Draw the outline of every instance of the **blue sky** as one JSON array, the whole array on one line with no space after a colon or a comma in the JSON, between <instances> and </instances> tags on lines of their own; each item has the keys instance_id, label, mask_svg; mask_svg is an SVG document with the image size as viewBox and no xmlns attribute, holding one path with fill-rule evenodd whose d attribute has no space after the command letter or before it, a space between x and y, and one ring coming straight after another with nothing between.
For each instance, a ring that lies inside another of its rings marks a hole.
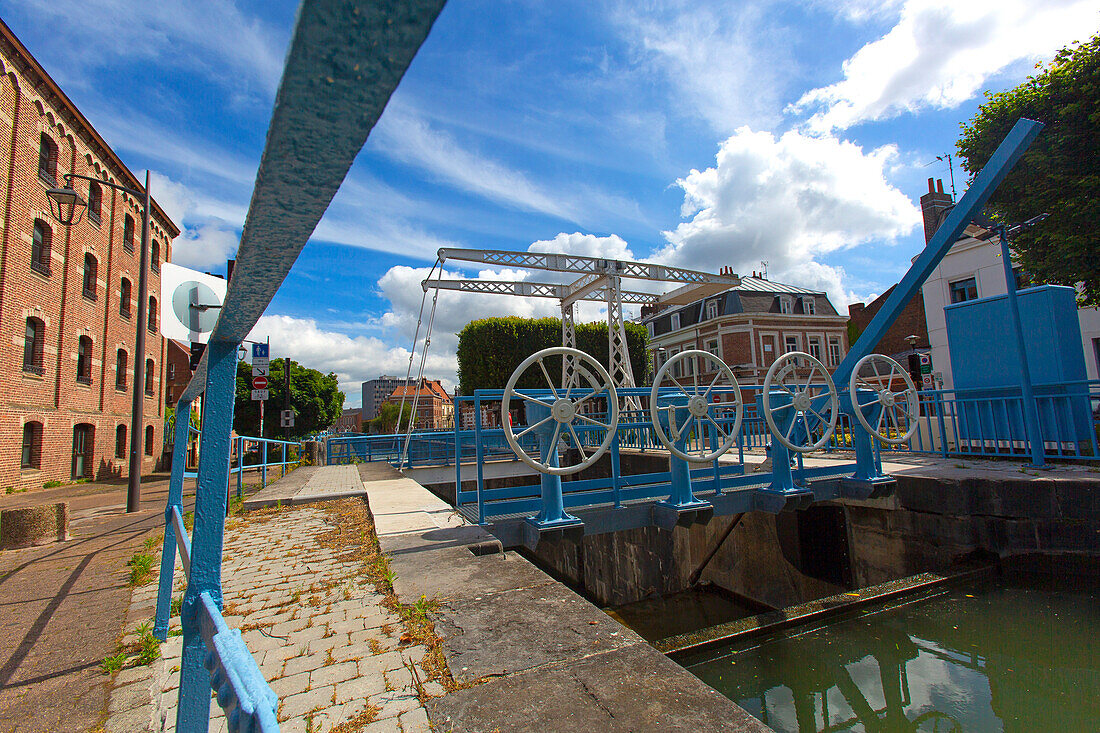
<instances>
[{"instance_id":1,"label":"blue sky","mask_svg":"<svg viewBox=\"0 0 1100 733\"><path fill-rule=\"evenodd\" d=\"M351 407L359 404L358 382L384 373L404 375L421 300L420 285L440 246L571 252L653 260L715 272L725 264L746 275L766 260L772 280L826 290L837 308L874 296L896 282L923 244L917 202L930 176L948 178L947 166L935 157L953 151L960 124L974 114L984 89L1010 89L1063 45L1090 37L1100 25L1096 1L1054 0L723 2L559 2L450 0L317 231L254 333L272 340L272 352L339 375ZM182 265L220 272L239 238L297 4L280 0L257 2L25 1L4 6L4 19L133 170L153 170L153 194L184 229L172 259ZM426 373L454 385L454 333L471 318L503 314L554 315L554 302L442 293ZM514 279L525 274L448 266L450 276ZM585 306L581 318L601 318L598 307Z\"/></svg>"}]
</instances>

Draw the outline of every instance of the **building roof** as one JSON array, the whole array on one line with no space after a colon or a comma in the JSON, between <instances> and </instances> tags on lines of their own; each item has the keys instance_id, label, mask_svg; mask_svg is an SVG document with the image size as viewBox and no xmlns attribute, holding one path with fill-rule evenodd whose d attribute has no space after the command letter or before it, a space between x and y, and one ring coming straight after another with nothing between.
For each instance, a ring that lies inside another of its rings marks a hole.
<instances>
[{"instance_id":1,"label":"building roof","mask_svg":"<svg viewBox=\"0 0 1100 733\"><path fill-rule=\"evenodd\" d=\"M0 38L7 42L22 59L26 66L22 71L30 71L42 80L35 91L44 98L55 97L72 117L78 127L87 134L91 148L106 162L114 165L119 176L130 187L139 191L144 191L144 187L140 181L106 142L82 113L61 89L3 20L0 18ZM169 230L172 239L179 235L180 229L153 198L152 204L158 219Z\"/></svg>"},{"instance_id":2,"label":"building roof","mask_svg":"<svg viewBox=\"0 0 1100 733\"><path fill-rule=\"evenodd\" d=\"M742 278L741 284L716 295L700 299L686 306L668 308L642 319L642 323L653 323L653 335L660 335L672 331L671 318L672 314L679 314L680 329L706 321L706 304L713 301L718 303L718 317L746 313L768 313L781 314L780 296L791 296L793 301L790 315L806 315L806 301L813 298L814 314L818 316L835 316L839 315L824 292L773 282L757 277Z\"/></svg>"},{"instance_id":3,"label":"building roof","mask_svg":"<svg viewBox=\"0 0 1100 733\"><path fill-rule=\"evenodd\" d=\"M422 397L433 397L441 400L445 402L451 402L451 397L443 386L439 380L434 380L424 379L418 387L414 384L409 385L401 384L393 390L388 399L407 397L405 398L413 397L418 394Z\"/></svg>"}]
</instances>

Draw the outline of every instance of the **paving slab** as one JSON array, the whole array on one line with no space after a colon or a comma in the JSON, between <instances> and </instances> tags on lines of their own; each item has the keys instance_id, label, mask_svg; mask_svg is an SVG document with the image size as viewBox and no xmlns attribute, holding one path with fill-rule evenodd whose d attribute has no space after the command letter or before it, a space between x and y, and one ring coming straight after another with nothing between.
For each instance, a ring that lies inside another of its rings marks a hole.
<instances>
[{"instance_id":1,"label":"paving slab","mask_svg":"<svg viewBox=\"0 0 1100 733\"><path fill-rule=\"evenodd\" d=\"M500 593L488 593L478 598L444 602L444 610L436 624L456 680L463 683L484 677L520 672L547 664L580 659L593 654L642 642L637 634L611 618L561 583L552 583Z\"/></svg>"},{"instance_id":2,"label":"paving slab","mask_svg":"<svg viewBox=\"0 0 1100 733\"><path fill-rule=\"evenodd\" d=\"M553 731L557 733L636 733L642 731L689 731L701 733L724 731L749 731L763 733L771 730L751 715L643 642L585 658L571 664L537 669L522 674L508 675L428 701L427 712L437 728L455 733L493 731Z\"/></svg>"}]
</instances>

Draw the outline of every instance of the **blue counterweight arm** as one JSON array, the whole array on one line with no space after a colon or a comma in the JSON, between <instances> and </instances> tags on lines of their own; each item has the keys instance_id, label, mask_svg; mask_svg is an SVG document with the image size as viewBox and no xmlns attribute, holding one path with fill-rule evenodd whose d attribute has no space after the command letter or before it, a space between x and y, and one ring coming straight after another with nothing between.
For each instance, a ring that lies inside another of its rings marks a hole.
<instances>
[{"instance_id":1,"label":"blue counterweight arm","mask_svg":"<svg viewBox=\"0 0 1100 733\"><path fill-rule=\"evenodd\" d=\"M1020 118L973 181L964 195L954 207L926 247L854 344L833 375L837 385L847 385L852 371L857 362L873 350L905 306L924 283L952 246L1018 161L1043 128L1043 123Z\"/></svg>"}]
</instances>

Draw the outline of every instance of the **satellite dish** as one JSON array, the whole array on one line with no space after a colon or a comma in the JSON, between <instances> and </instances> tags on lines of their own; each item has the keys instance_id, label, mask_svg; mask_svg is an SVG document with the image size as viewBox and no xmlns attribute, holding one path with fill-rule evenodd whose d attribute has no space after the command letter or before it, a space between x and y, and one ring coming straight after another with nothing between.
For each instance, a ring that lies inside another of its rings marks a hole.
<instances>
[{"instance_id":1,"label":"satellite dish","mask_svg":"<svg viewBox=\"0 0 1100 733\"><path fill-rule=\"evenodd\" d=\"M160 314L161 332L164 337L187 342L207 343L217 321L227 288L227 281L221 278L169 263L163 263L161 270L161 293Z\"/></svg>"}]
</instances>

